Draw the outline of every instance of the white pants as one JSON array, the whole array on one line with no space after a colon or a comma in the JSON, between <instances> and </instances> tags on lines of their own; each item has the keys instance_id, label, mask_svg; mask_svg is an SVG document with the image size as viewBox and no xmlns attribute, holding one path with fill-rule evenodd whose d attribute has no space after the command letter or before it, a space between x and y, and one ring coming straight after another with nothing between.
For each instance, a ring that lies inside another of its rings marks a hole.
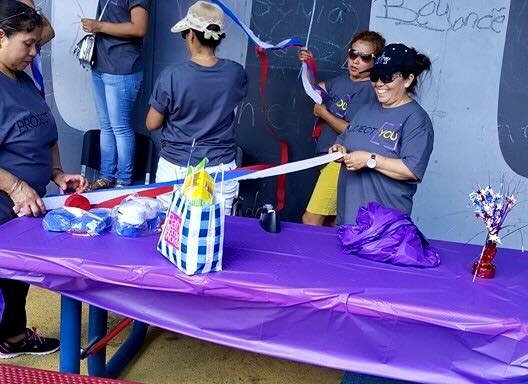
<instances>
[{"instance_id":1,"label":"white pants","mask_svg":"<svg viewBox=\"0 0 528 384\"><path fill-rule=\"evenodd\" d=\"M183 180L187 173L187 168L172 163L161 157L160 156L156 174L156 183L176 180ZM237 181L224 181L226 182L217 183L214 189L215 199L225 199L225 211L227 215L231 214L234 199L238 196L239 184ZM220 178L221 172L226 172L237 167L234 160L231 162L226 164L222 164L205 168L210 175L214 176L216 172L219 172L218 178ZM161 200L168 205L171 202L166 200L170 200L170 194L167 196L160 197Z\"/></svg>"}]
</instances>

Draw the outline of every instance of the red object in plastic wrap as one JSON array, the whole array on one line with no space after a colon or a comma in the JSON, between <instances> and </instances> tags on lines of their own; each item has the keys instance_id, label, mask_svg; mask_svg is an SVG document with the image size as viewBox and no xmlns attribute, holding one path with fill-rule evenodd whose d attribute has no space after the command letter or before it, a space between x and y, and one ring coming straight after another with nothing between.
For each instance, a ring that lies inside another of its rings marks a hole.
<instances>
[{"instance_id":1,"label":"red object in plastic wrap","mask_svg":"<svg viewBox=\"0 0 528 384\"><path fill-rule=\"evenodd\" d=\"M69 207L76 207L82 209L86 211L90 209L91 207L89 200L86 197L79 194L71 194L66 200L64 204L64 206Z\"/></svg>"},{"instance_id":2,"label":"red object in plastic wrap","mask_svg":"<svg viewBox=\"0 0 528 384\"><path fill-rule=\"evenodd\" d=\"M487 238L481 256L478 260L473 263L472 270L473 275L475 275L481 278L494 278L496 270L496 266L492 262L496 254L497 250L496 246L497 246L496 242L492 241Z\"/></svg>"}]
</instances>

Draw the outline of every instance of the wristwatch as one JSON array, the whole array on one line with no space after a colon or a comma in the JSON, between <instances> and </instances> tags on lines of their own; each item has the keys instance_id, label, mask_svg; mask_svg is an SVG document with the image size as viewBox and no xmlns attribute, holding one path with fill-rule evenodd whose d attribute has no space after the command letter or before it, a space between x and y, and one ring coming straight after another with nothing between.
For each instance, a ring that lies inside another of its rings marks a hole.
<instances>
[{"instance_id":1,"label":"wristwatch","mask_svg":"<svg viewBox=\"0 0 528 384\"><path fill-rule=\"evenodd\" d=\"M374 169L376 167L377 163L376 158L376 154L372 153L370 158L366 161L366 166L371 169Z\"/></svg>"}]
</instances>

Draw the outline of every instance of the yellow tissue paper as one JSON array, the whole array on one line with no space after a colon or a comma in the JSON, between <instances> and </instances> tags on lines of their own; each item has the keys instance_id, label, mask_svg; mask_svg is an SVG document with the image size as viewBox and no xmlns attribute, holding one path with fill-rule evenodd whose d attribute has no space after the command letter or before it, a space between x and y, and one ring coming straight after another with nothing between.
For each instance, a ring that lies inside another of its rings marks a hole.
<instances>
[{"instance_id":1,"label":"yellow tissue paper","mask_svg":"<svg viewBox=\"0 0 528 384\"><path fill-rule=\"evenodd\" d=\"M205 169L205 165L207 164L207 159L203 159L195 168L189 167L188 172L183 185L183 194L190 202L191 206L201 206L213 204L214 183L213 179Z\"/></svg>"}]
</instances>

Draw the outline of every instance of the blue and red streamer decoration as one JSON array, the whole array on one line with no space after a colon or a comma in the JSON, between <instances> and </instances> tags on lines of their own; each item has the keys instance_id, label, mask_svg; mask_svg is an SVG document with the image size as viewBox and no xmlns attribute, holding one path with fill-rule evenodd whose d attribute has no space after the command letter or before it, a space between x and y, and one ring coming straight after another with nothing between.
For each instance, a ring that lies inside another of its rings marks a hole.
<instances>
[{"instance_id":1,"label":"blue and red streamer decoration","mask_svg":"<svg viewBox=\"0 0 528 384\"><path fill-rule=\"evenodd\" d=\"M268 62L265 50L277 50L296 47L302 47L303 45L299 40L292 38L286 39L276 44L267 43L258 38L252 30L244 23L220 0L211 0L211 2L217 4L224 12L228 16L246 33L249 38L256 46L256 50L261 62L260 84L260 89L262 101L262 112L265 113L266 95L266 87L268 68ZM286 175L279 175L277 178L276 203L275 210L280 211L284 208L285 200ZM285 140L283 140L275 129L269 124L265 118L266 124L269 131L279 140L280 146L280 159L282 165L288 163L288 146Z\"/></svg>"}]
</instances>

